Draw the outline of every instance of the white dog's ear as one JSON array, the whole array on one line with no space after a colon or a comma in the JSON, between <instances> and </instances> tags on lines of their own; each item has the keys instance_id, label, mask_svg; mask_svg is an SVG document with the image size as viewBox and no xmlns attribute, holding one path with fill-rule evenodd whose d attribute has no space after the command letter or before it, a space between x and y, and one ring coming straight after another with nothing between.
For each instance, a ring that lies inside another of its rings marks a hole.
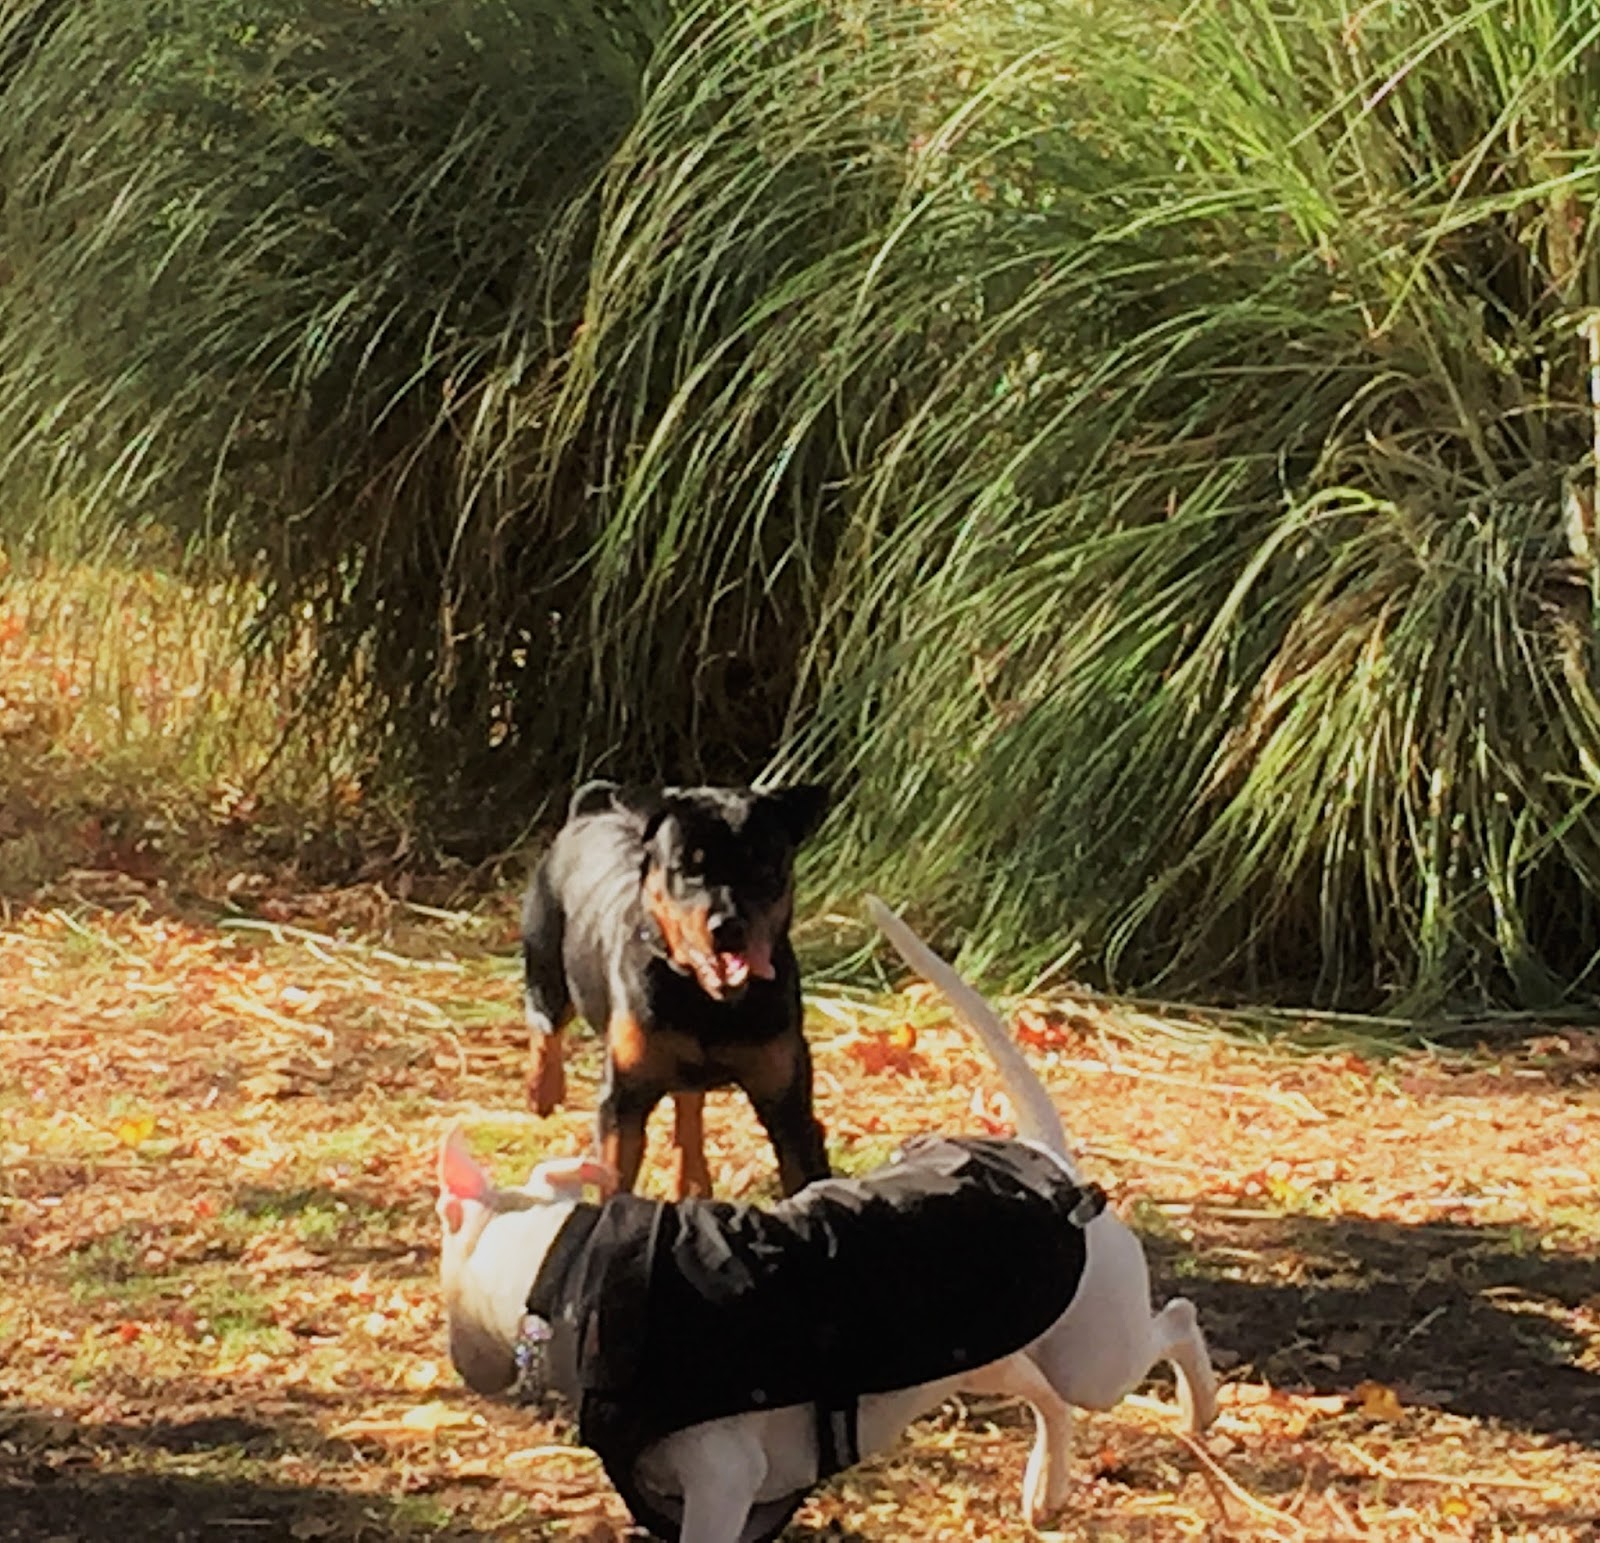
<instances>
[{"instance_id":1,"label":"white dog's ear","mask_svg":"<svg viewBox=\"0 0 1600 1543\"><path fill-rule=\"evenodd\" d=\"M591 1155L545 1160L534 1167L529 1180L529 1188L543 1187L554 1193L580 1191L587 1185L595 1185L603 1198L613 1194L617 1187L617 1175L611 1166Z\"/></svg>"},{"instance_id":2,"label":"white dog's ear","mask_svg":"<svg viewBox=\"0 0 1600 1543\"><path fill-rule=\"evenodd\" d=\"M490 1176L473 1157L460 1127L456 1125L447 1133L440 1145L437 1164L440 1193L437 1207L440 1217L449 1231L458 1232L464 1224L466 1202L485 1203L495 1187Z\"/></svg>"}]
</instances>

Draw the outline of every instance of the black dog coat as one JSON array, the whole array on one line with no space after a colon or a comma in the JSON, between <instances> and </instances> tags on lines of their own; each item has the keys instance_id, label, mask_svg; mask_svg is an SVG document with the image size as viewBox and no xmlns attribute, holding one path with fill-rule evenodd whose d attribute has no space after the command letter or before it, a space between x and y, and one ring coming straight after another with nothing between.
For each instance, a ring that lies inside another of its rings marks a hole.
<instances>
[{"instance_id":1,"label":"black dog coat","mask_svg":"<svg viewBox=\"0 0 1600 1543\"><path fill-rule=\"evenodd\" d=\"M659 1537L676 1541L680 1528L665 1499L645 1493L633 1471L640 1453L657 1439L700 1422L759 1409L809 1403L817 1411L822 1478L854 1461L854 1412L860 1395L903 1389L989 1364L1029 1344L1057 1319L1074 1297L1086 1257L1082 1226L1104 1207L1103 1193L1075 1185L1052 1156L1017 1141L922 1137L908 1144L898 1159L863 1179L826 1179L769 1208L712 1201L660 1202L627 1195L576 1208L551 1247L529 1296L528 1311L552 1325L547 1382L577 1407L580 1439L595 1451L636 1519ZM744 1543L774 1539L804 1499L804 1491L760 1507Z\"/></svg>"}]
</instances>

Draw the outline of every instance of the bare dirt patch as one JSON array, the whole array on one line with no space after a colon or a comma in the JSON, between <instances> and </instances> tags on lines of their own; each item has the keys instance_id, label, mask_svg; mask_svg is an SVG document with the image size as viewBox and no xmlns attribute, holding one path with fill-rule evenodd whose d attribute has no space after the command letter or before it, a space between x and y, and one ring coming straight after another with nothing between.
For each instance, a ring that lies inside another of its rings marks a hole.
<instances>
[{"instance_id":1,"label":"bare dirt patch","mask_svg":"<svg viewBox=\"0 0 1600 1543\"><path fill-rule=\"evenodd\" d=\"M508 914L425 914L371 888L275 900L252 917L178 912L150 885L88 878L7 912L0 941L0 1539L594 1539L620 1535L626 1518L595 1463L555 1425L465 1393L445 1360L434 1281L431 1151L453 1118L503 1173L586 1143L596 1061L580 1040L571 1109L541 1121L520 1110L522 1044ZM1229 1380L1218 1428L1198 1446L1177 1437L1163 1385L1080 1427L1078 1482L1058 1538L1587 1538L1600 1536L1600 1080L1595 1036L1565 1030L1503 1052L1303 1055L1097 1003L1028 1003L1017 1022L1097 1177L1147 1237L1163 1292L1194 1296ZM821 1109L842 1167L869 1167L913 1130L1004 1128L994 1077L962 1036L917 995L812 1004ZM796 1539L1023 1539L1017 1501L1027 1441L1024 1411L989 1400L940 1411L895 1454L829 1484L801 1514ZM770 1156L746 1108L719 1095L707 1121L719 1194L770 1195Z\"/></svg>"}]
</instances>

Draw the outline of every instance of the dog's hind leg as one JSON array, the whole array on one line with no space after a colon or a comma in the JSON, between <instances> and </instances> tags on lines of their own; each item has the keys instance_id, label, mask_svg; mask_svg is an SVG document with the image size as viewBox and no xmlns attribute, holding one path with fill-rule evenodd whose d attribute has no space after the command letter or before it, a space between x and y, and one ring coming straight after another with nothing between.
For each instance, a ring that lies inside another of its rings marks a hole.
<instances>
[{"instance_id":1,"label":"dog's hind leg","mask_svg":"<svg viewBox=\"0 0 1600 1543\"><path fill-rule=\"evenodd\" d=\"M1041 1528L1066 1505L1073 1443L1073 1408L1057 1392L1044 1372L1027 1354L1016 1354L961 1381L963 1391L994 1393L1025 1399L1032 1408L1035 1416L1035 1436L1025 1472L1022 1494L1023 1515L1030 1526Z\"/></svg>"},{"instance_id":2,"label":"dog's hind leg","mask_svg":"<svg viewBox=\"0 0 1600 1543\"><path fill-rule=\"evenodd\" d=\"M1037 1392L1026 1395L1034 1410L1036 1431L1025 1472L1022 1495L1024 1517L1030 1526L1042 1529L1066 1504L1073 1443L1072 1409L1039 1373Z\"/></svg>"},{"instance_id":3,"label":"dog's hind leg","mask_svg":"<svg viewBox=\"0 0 1600 1543\"><path fill-rule=\"evenodd\" d=\"M1176 1375L1177 1395L1185 1429L1196 1434L1210 1426L1217 1412L1217 1380L1193 1304L1185 1298L1174 1298L1156 1315L1152 1323L1152 1332L1156 1342L1156 1358L1169 1361Z\"/></svg>"}]
</instances>

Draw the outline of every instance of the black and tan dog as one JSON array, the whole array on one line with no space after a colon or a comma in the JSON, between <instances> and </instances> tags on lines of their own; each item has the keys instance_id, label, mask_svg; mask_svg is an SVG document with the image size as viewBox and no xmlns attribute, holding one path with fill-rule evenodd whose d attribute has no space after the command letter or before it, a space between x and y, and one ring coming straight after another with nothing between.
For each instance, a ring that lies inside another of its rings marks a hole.
<instances>
[{"instance_id":1,"label":"black and tan dog","mask_svg":"<svg viewBox=\"0 0 1600 1543\"><path fill-rule=\"evenodd\" d=\"M829 800L825 790L810 784L766 791L699 787L635 795L610 783L590 783L574 794L566 821L535 874L524 901L522 928L526 1009L533 1044L529 1096L535 1110L547 1114L566 1094L561 1034L575 1009L606 1038L605 1078L596 1115L600 1153L627 1192L638 1177L649 1113L666 1094L674 1095L679 1198L710 1193L702 1125L705 1090L728 1086L743 1088L774 1145L784 1194L829 1173L822 1130L812 1114L812 1067L802 1028L800 977L789 939L794 853L820 824Z\"/></svg>"}]
</instances>

